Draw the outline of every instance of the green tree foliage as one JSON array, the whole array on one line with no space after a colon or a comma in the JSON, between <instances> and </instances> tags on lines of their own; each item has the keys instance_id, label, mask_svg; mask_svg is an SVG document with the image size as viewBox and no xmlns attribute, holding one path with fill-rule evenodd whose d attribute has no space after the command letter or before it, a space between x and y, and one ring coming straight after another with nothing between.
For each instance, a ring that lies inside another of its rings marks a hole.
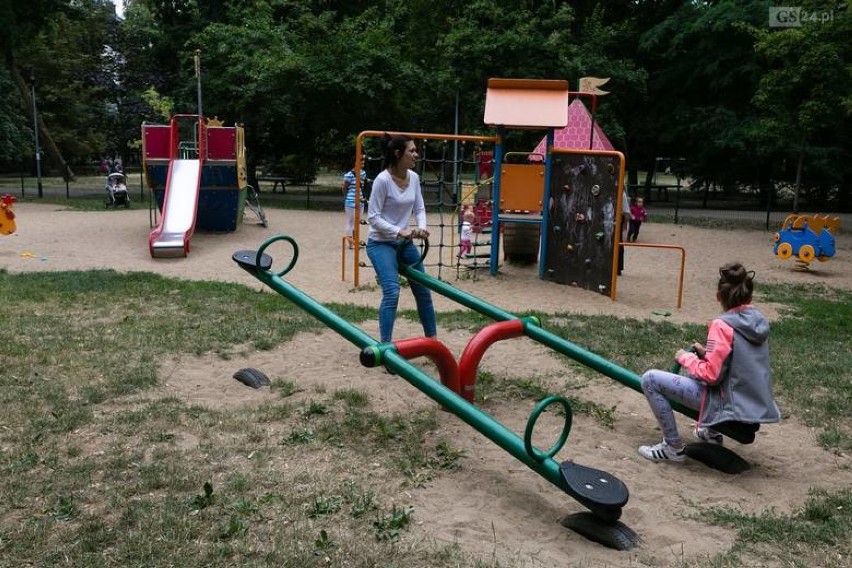
<instances>
[{"instance_id":1,"label":"green tree foliage","mask_svg":"<svg viewBox=\"0 0 852 568\"><path fill-rule=\"evenodd\" d=\"M833 14L831 21L806 22L800 29L769 28L767 1L721 0L717 2L558 0L206 0L129 0L123 21L117 21L107 0L36 0L0 4L0 39L10 80L35 70L45 121L62 152L81 160L103 152L126 151L138 138L142 121L163 121L163 108L182 114L197 113L197 85L192 56L200 49L203 114L245 125L250 166L310 178L319 164L347 166L357 134L364 129L452 132L458 103L461 133L492 132L482 121L487 78L566 78L573 89L582 76L611 77L596 116L615 145L627 154L629 170L653 169L656 156L684 158L693 177L732 192L749 185L768 195L775 182L794 182L800 173L807 197L849 199L850 163L848 159L850 100L848 11L843 3L803 0L805 10ZM13 160L27 142L26 96L17 104L7 97L0 100L0 128L5 133L0 159ZM509 132L509 150L524 150L541 138L542 132Z\"/></svg>"},{"instance_id":2,"label":"green tree foliage","mask_svg":"<svg viewBox=\"0 0 852 568\"><path fill-rule=\"evenodd\" d=\"M17 87L5 68L0 68L0 164L5 164L11 169L17 168L28 151L33 152L34 148L31 142L31 133L24 121L24 115L20 112L21 100Z\"/></svg>"},{"instance_id":3,"label":"green tree foliage","mask_svg":"<svg viewBox=\"0 0 852 568\"><path fill-rule=\"evenodd\" d=\"M106 144L109 105L108 86L114 78L107 76L104 57L107 40L114 23L113 4L99 0L81 0L70 2L36 0L32 2L14 2L6 12L5 26L9 31L2 43L7 72L15 81L20 100L19 115L31 115L30 85L35 81L41 133L46 153L46 164L55 168L67 161L83 162L91 158ZM27 123L20 116L7 122Z\"/></svg>"},{"instance_id":4,"label":"green tree foliage","mask_svg":"<svg viewBox=\"0 0 852 568\"><path fill-rule=\"evenodd\" d=\"M761 72L753 55L753 38L744 26L767 25L767 9L760 3L746 3L733 0L724 0L714 4L686 3L641 36L640 45L649 78L647 114L654 121L645 121L637 132L636 149L648 170L652 170L654 156L688 156L691 166L690 173L701 180L711 180L730 188L739 180L753 180L756 173L754 156L756 151L751 135L756 117L750 101Z\"/></svg>"},{"instance_id":5,"label":"green tree foliage","mask_svg":"<svg viewBox=\"0 0 852 568\"><path fill-rule=\"evenodd\" d=\"M848 63L852 54L852 24L848 17L833 17L828 21L806 21L802 27L779 30L752 29L756 42L756 52L764 60L765 68L753 97L758 116L755 134L763 153L777 158L775 177L801 183L806 194L816 194L818 198L825 199L850 176L848 149L852 112L852 71ZM831 14L824 5L807 5L806 9L815 14ZM848 204L849 192L842 195Z\"/></svg>"}]
</instances>

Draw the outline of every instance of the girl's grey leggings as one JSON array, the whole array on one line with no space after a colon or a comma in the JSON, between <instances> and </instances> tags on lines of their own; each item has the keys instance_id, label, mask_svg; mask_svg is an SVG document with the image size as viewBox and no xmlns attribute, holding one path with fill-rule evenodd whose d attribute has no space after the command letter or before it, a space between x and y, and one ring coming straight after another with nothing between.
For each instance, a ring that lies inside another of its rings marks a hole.
<instances>
[{"instance_id":1,"label":"girl's grey leggings","mask_svg":"<svg viewBox=\"0 0 852 568\"><path fill-rule=\"evenodd\" d=\"M698 380L669 372L655 369L651 369L642 376L642 388L652 412L656 418L666 442L670 445L676 447L681 447L684 443L678 431L675 418L669 400L675 401L689 408L699 410L705 389L705 385Z\"/></svg>"}]
</instances>

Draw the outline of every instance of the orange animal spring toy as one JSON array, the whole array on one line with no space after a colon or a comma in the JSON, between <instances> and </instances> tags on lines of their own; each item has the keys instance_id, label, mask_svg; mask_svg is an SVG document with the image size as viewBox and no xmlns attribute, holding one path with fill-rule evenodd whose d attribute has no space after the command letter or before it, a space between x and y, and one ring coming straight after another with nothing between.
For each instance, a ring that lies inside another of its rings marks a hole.
<instances>
[{"instance_id":1,"label":"orange animal spring toy","mask_svg":"<svg viewBox=\"0 0 852 568\"><path fill-rule=\"evenodd\" d=\"M15 201L15 197L9 194L5 194L0 200L0 235L8 235L12 234L16 231L15 214L12 210Z\"/></svg>"}]
</instances>

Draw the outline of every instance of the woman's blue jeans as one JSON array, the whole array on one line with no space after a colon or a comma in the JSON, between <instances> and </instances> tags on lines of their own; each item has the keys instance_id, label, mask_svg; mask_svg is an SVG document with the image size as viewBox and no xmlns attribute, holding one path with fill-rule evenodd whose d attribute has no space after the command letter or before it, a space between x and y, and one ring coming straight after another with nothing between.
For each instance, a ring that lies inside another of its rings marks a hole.
<instances>
[{"instance_id":1,"label":"woman's blue jeans","mask_svg":"<svg viewBox=\"0 0 852 568\"><path fill-rule=\"evenodd\" d=\"M398 252L400 246L404 247L402 254L403 262L407 265L414 265L414 270L424 271L423 265L420 261L420 252L411 240L381 241L370 239L365 249L375 271L382 290L382 298L379 310L379 328L382 342L392 342L393 329L400 295ZM426 337L436 337L436 318L430 289L413 280L408 281L416 302L417 310Z\"/></svg>"}]
</instances>

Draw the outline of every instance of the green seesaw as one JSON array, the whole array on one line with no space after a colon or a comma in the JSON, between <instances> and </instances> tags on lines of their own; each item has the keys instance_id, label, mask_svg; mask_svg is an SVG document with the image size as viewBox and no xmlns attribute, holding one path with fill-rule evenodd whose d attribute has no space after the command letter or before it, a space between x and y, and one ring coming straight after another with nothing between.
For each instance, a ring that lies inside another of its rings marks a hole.
<instances>
[{"instance_id":1,"label":"green seesaw","mask_svg":"<svg viewBox=\"0 0 852 568\"><path fill-rule=\"evenodd\" d=\"M639 542L637 534L619 520L629 497L628 489L623 482L607 472L578 464L571 459L558 464L553 458L566 442L571 428L572 412L569 402L564 397L550 396L537 403L528 421L523 439L461 396L460 368L475 377L475 366L487 346L498 340L525 334L549 345L557 345L552 334L542 331L535 318L517 318L472 296L451 288L436 280L428 282L429 287L499 321L477 333L457 364L446 347L434 338L421 338L384 343L379 342L356 326L342 318L282 278L294 267L298 259L298 246L294 239L283 234L268 239L257 251L237 251L232 258L240 267L360 348L360 362L369 367L384 365L558 488L587 508L589 512L570 515L561 520L563 525L590 539L612 548L627 551ZM566 417L560 437L548 451L534 447L531 441L536 421L543 411L552 404L560 404ZM284 269L278 272L272 272L273 258L265 253L269 246L281 240L292 246L292 259ZM437 381L407 359L427 355L437 364L442 380ZM410 278L419 278L420 272L401 264L403 274ZM426 242L424 257L429 248Z\"/></svg>"},{"instance_id":2,"label":"green seesaw","mask_svg":"<svg viewBox=\"0 0 852 568\"><path fill-rule=\"evenodd\" d=\"M638 392L643 393L640 376L594 353L588 351L560 337L541 328L538 321L534 321L530 318L524 318L521 334L558 352ZM425 273L406 266L401 270L405 276L481 314L498 321L518 320L516 316L453 287ZM686 445L685 451L688 456L714 469L730 474L738 474L750 469L750 465L733 451L723 446L704 443L695 443ZM731 421L713 425L715 430L742 444L752 444L760 424ZM463 395L472 402L474 398L475 373L465 373L463 367L460 387ZM673 410L693 419L699 419L698 411L670 400ZM420 261L426 257L429 246L425 240ZM679 365L671 370L676 374L680 370Z\"/></svg>"}]
</instances>

